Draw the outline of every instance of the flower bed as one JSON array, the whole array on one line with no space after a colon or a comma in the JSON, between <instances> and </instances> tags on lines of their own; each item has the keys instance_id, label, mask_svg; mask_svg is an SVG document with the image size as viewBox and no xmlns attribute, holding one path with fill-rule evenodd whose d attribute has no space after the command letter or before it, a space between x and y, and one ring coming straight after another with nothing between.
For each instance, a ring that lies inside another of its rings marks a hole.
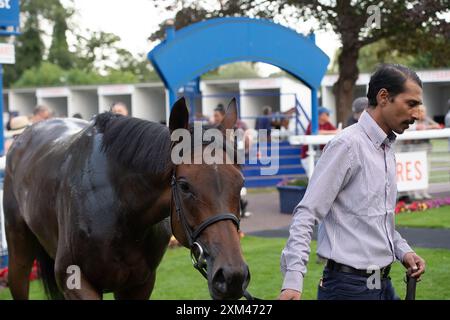
<instances>
[{"instance_id":1,"label":"flower bed","mask_svg":"<svg viewBox=\"0 0 450 320\"><path fill-rule=\"evenodd\" d=\"M438 208L444 206L450 206L450 197L447 198L435 199L419 201L415 201L409 204L404 201L399 201L396 206L395 211L396 214L407 212L415 212L424 211L428 209L434 208Z\"/></svg>"}]
</instances>

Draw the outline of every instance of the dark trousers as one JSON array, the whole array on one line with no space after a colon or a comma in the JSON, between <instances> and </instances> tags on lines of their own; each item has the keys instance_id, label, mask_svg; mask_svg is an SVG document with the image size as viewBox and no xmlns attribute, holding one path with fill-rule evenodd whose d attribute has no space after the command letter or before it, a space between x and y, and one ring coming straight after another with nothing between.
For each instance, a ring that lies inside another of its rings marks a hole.
<instances>
[{"instance_id":1,"label":"dark trousers","mask_svg":"<svg viewBox=\"0 0 450 320\"><path fill-rule=\"evenodd\" d=\"M380 279L380 289L370 289L367 283L367 277L343 272L332 271L325 267L323 274L323 277L321 283L318 288L318 300L399 300L399 298L396 294L389 277Z\"/></svg>"}]
</instances>

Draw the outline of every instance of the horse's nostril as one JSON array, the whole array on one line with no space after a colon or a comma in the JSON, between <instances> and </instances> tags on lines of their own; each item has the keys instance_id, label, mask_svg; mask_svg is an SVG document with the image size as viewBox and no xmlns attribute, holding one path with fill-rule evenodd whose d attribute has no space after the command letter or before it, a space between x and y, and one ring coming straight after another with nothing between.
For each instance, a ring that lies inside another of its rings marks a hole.
<instances>
[{"instance_id":1,"label":"horse's nostril","mask_svg":"<svg viewBox=\"0 0 450 320\"><path fill-rule=\"evenodd\" d=\"M214 292L216 299L239 299L243 294L249 283L250 279L250 275L248 266L244 265L238 268L231 268L223 267L218 269L215 273L212 279L212 288Z\"/></svg>"},{"instance_id":2,"label":"horse's nostril","mask_svg":"<svg viewBox=\"0 0 450 320\"><path fill-rule=\"evenodd\" d=\"M218 269L220 270L217 270L213 278L213 285L216 290L222 294L226 294L227 290L227 285L224 273L222 268Z\"/></svg>"}]
</instances>

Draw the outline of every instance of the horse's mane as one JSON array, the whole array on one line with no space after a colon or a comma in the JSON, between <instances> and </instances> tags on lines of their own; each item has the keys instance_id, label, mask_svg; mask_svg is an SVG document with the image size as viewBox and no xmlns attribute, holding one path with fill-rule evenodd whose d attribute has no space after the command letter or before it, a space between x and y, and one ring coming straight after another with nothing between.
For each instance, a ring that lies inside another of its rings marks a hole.
<instances>
[{"instance_id":1,"label":"horse's mane","mask_svg":"<svg viewBox=\"0 0 450 320\"><path fill-rule=\"evenodd\" d=\"M156 175L164 173L169 169L171 163L170 158L170 134L169 130L165 125L136 118L119 115L110 112L106 112L96 116L94 120L94 126L97 128L98 132L103 134L102 150L106 153L108 157L115 160L120 164L137 172L154 174Z\"/></svg>"},{"instance_id":2,"label":"horse's mane","mask_svg":"<svg viewBox=\"0 0 450 320\"><path fill-rule=\"evenodd\" d=\"M109 158L113 159L123 166L140 173L148 173L157 175L165 173L168 171L172 163L170 156L171 146L170 131L165 125L136 118L119 115L108 112L95 116L94 125L99 133L103 134L102 150L106 153ZM210 129L219 127L208 125L203 125L203 131ZM194 139L191 139L191 147L193 151L195 147ZM194 128L190 125L189 130L192 138ZM216 142L202 142L203 146ZM222 147L226 153L225 144Z\"/></svg>"}]
</instances>

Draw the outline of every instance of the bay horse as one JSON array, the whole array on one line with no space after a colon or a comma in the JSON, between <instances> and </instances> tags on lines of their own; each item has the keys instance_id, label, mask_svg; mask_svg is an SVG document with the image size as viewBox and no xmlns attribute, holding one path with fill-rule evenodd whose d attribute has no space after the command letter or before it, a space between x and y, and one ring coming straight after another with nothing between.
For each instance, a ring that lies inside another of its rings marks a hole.
<instances>
[{"instance_id":1,"label":"bay horse","mask_svg":"<svg viewBox=\"0 0 450 320\"><path fill-rule=\"evenodd\" d=\"M190 248L195 265L207 278L210 295L214 299L238 299L243 295L250 279L249 269L243 258L238 231L239 225L239 200L243 177L237 164L174 164L171 160L171 150L175 144L171 140L171 133L178 129L188 129L189 114L183 97L174 104L170 115L169 128L164 125L140 119L107 113L97 115L91 122L75 119L52 119L34 124L17 137L8 153L4 185L4 207L9 258L9 286L14 299L28 299L29 289L28 277L34 260L38 260L47 295L53 299L101 299L104 292L113 292L116 299L148 299L154 287L156 272L166 250L172 232L184 247ZM233 99L221 124L216 127L224 132L234 126L237 116L236 103ZM73 275L79 276L78 282L74 281Z\"/></svg>"}]
</instances>

